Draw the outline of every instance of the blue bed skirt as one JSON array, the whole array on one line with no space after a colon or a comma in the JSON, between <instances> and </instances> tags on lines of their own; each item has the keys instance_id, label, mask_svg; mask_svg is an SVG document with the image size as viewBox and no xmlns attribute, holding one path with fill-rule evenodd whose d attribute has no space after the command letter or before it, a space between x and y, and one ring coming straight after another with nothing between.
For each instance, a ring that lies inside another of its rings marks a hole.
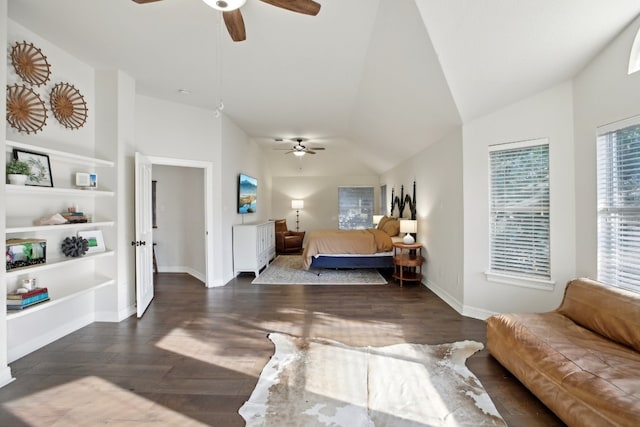
<instances>
[{"instance_id":1,"label":"blue bed skirt","mask_svg":"<svg viewBox=\"0 0 640 427\"><path fill-rule=\"evenodd\" d=\"M312 262L309 268L327 268L342 269L365 268L393 268L393 258L390 254L389 256L365 256L361 257L355 256L344 257L332 256L326 256L312 257Z\"/></svg>"}]
</instances>

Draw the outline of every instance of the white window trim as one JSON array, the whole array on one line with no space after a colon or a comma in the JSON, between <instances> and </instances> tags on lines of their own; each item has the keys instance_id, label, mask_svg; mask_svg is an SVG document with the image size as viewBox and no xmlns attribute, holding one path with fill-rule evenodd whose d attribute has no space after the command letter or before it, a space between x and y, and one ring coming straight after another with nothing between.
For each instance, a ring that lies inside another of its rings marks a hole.
<instances>
[{"instance_id":1,"label":"white window trim","mask_svg":"<svg viewBox=\"0 0 640 427\"><path fill-rule=\"evenodd\" d=\"M599 151L599 139L607 134L611 133L630 127L636 127L640 126L640 115L638 115L617 121L597 127L596 132L596 158L598 161ZM597 232L598 235L596 244L598 269L597 274L597 280L607 281L601 277L600 267L600 241L599 230L600 212L605 212L618 211L618 209L599 208L599 199L597 198L596 212L598 225ZM630 287L619 283L607 283L610 285L619 288L629 290L633 292L638 292L637 286ZM640 62L640 29L633 46L638 48L638 59ZM634 207L626 207L627 212L638 209ZM596 167L599 171L600 165L597 161ZM597 185L601 185L598 177Z\"/></svg>"},{"instance_id":2,"label":"white window trim","mask_svg":"<svg viewBox=\"0 0 640 427\"><path fill-rule=\"evenodd\" d=\"M551 291L555 290L555 281L553 280L540 279L529 277L524 277L499 273L491 271L485 271L484 273L487 281L497 283L540 290Z\"/></svg>"},{"instance_id":3,"label":"white window trim","mask_svg":"<svg viewBox=\"0 0 640 427\"><path fill-rule=\"evenodd\" d=\"M552 280L551 251L551 245L549 251L550 275L549 279L526 276L522 276L494 271L487 269L484 273L486 280L490 282L533 289L539 290L550 291L554 291L556 281ZM549 157L551 154L551 145L548 137L539 138L519 141L494 144L488 146L488 152L499 151L507 149L518 149L547 144L549 148ZM491 208L489 204L489 210L488 214L491 218ZM491 169L489 165L489 180L491 175ZM489 253L492 251L489 248Z\"/></svg>"}]
</instances>

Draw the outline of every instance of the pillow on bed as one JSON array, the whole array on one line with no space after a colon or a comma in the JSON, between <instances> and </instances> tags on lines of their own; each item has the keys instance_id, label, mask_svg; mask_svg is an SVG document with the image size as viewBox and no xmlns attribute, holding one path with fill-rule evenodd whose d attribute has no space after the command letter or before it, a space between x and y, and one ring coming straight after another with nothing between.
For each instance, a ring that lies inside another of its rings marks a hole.
<instances>
[{"instance_id":1,"label":"pillow on bed","mask_svg":"<svg viewBox=\"0 0 640 427\"><path fill-rule=\"evenodd\" d=\"M391 237L396 236L399 234L400 230L400 221L394 218L389 218L389 220L385 222L381 228L382 230L383 231Z\"/></svg>"},{"instance_id":2,"label":"pillow on bed","mask_svg":"<svg viewBox=\"0 0 640 427\"><path fill-rule=\"evenodd\" d=\"M390 220L394 219L395 218L384 215L380 220L378 223L376 228L382 230L384 224Z\"/></svg>"}]
</instances>

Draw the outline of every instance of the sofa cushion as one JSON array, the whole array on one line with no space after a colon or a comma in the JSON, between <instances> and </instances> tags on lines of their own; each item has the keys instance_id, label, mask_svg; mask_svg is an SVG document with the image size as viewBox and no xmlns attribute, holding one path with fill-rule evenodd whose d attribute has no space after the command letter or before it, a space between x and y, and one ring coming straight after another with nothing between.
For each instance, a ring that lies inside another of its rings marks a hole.
<instances>
[{"instance_id":1,"label":"sofa cushion","mask_svg":"<svg viewBox=\"0 0 640 427\"><path fill-rule=\"evenodd\" d=\"M596 281L584 278L571 280L565 289L564 299L557 311L582 326L617 342L631 347L640 352L640 294L619 288L606 285Z\"/></svg>"},{"instance_id":2,"label":"sofa cushion","mask_svg":"<svg viewBox=\"0 0 640 427\"><path fill-rule=\"evenodd\" d=\"M640 418L640 353L606 338L577 324L558 312L537 314L501 314L487 318L487 349L499 362L509 370L568 425L584 425L588 419L590 426L633 426Z\"/></svg>"}]
</instances>

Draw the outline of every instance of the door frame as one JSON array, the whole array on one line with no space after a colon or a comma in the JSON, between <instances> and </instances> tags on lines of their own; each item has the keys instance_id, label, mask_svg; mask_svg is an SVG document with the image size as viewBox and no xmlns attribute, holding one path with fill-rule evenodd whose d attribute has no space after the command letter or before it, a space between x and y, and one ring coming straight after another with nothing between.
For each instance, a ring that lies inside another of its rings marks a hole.
<instances>
[{"instance_id":1,"label":"door frame","mask_svg":"<svg viewBox=\"0 0 640 427\"><path fill-rule=\"evenodd\" d=\"M204 201L205 249L205 287L213 287L213 256L214 252L213 247L213 190L212 186L213 178L213 162L183 159L153 156L147 155L146 157L151 161L152 167L155 165L198 168L204 170Z\"/></svg>"}]
</instances>

